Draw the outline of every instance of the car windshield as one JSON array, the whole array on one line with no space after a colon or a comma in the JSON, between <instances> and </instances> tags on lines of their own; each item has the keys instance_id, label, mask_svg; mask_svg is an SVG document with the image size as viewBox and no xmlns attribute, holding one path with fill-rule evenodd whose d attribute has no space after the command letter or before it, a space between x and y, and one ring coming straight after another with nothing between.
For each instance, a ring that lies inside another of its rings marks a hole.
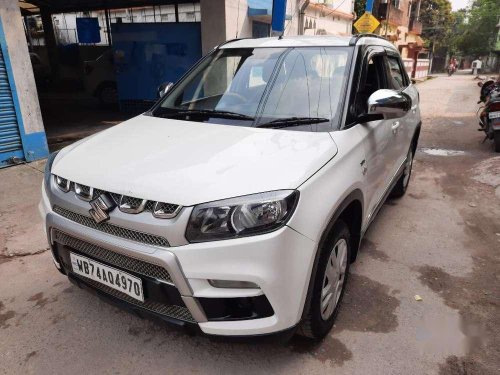
<instances>
[{"instance_id":1,"label":"car windshield","mask_svg":"<svg viewBox=\"0 0 500 375\"><path fill-rule=\"evenodd\" d=\"M184 120L245 126L270 127L308 126L309 128L330 130L339 114L346 82L351 49L343 47L306 47L302 48L263 48L221 49L215 52L204 60L170 91L152 114L161 117L169 117Z\"/></svg>"}]
</instances>

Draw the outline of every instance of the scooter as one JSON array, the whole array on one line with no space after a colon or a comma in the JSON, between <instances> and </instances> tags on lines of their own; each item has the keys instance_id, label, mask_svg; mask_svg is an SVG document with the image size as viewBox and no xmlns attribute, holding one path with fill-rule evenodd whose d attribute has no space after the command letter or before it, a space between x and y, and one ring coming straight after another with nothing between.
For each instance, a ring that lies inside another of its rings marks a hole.
<instances>
[{"instance_id":1,"label":"scooter","mask_svg":"<svg viewBox=\"0 0 500 375\"><path fill-rule=\"evenodd\" d=\"M487 139L493 140L495 151L500 153L500 78L498 81L490 80L483 82L478 82L478 86L481 86L480 99L479 103L485 103L477 111L480 127L479 131L485 132L486 136L483 142Z\"/></svg>"},{"instance_id":2,"label":"scooter","mask_svg":"<svg viewBox=\"0 0 500 375\"><path fill-rule=\"evenodd\" d=\"M448 69L447 67L448 76L450 76L455 73L456 69L454 65L453 64L449 64Z\"/></svg>"}]
</instances>

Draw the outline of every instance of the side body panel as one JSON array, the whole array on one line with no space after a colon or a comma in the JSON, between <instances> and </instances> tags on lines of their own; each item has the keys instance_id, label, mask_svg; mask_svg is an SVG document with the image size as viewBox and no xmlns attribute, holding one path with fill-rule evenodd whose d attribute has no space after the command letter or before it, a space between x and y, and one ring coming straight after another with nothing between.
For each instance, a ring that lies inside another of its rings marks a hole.
<instances>
[{"instance_id":1,"label":"side body panel","mask_svg":"<svg viewBox=\"0 0 500 375\"><path fill-rule=\"evenodd\" d=\"M330 133L338 149L337 155L298 188L301 194L297 208L288 225L314 241L318 242L329 222L339 206L349 194L355 190L364 191L365 178L362 163L365 159L365 153L363 145L363 138L356 127L344 130ZM367 202L365 198L361 203L365 207Z\"/></svg>"},{"instance_id":2,"label":"side body panel","mask_svg":"<svg viewBox=\"0 0 500 375\"><path fill-rule=\"evenodd\" d=\"M363 180L365 199L364 221L369 222L380 200L385 192L393 174L393 169L395 162L392 158L394 144L391 129L392 120L380 120L356 125L352 128L359 132L360 136L363 140L363 146L365 151L366 159L365 163L366 173Z\"/></svg>"}]
</instances>

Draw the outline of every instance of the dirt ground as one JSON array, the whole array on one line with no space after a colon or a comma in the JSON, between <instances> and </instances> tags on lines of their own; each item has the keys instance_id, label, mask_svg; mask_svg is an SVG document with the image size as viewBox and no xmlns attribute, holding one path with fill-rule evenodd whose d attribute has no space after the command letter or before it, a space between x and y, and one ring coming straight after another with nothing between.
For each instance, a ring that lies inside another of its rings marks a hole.
<instances>
[{"instance_id":1,"label":"dirt ground","mask_svg":"<svg viewBox=\"0 0 500 375\"><path fill-rule=\"evenodd\" d=\"M356 374L499 374L500 368L500 157L495 154L489 142L482 143L483 133L478 132L475 115L478 87L470 75L457 75L450 77L439 77L418 85L421 95L423 118L423 127L409 192L401 199L388 201L368 231L357 261L353 265L346 295L335 328L323 342L316 344L295 337L287 345L240 343L217 341L137 317L113 307L69 283L52 265L37 208L44 163L35 163L0 170L0 373L10 374L117 373L219 373Z\"/></svg>"}]
</instances>

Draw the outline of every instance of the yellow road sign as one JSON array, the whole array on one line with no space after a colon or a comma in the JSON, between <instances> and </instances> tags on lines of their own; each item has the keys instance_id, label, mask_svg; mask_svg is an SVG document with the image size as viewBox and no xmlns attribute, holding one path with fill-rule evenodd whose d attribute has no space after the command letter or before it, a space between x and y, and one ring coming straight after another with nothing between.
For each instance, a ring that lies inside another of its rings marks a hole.
<instances>
[{"instance_id":1,"label":"yellow road sign","mask_svg":"<svg viewBox=\"0 0 500 375\"><path fill-rule=\"evenodd\" d=\"M380 24L380 23L371 13L367 12L365 12L354 24L354 26L358 32L363 33L372 33Z\"/></svg>"}]
</instances>

